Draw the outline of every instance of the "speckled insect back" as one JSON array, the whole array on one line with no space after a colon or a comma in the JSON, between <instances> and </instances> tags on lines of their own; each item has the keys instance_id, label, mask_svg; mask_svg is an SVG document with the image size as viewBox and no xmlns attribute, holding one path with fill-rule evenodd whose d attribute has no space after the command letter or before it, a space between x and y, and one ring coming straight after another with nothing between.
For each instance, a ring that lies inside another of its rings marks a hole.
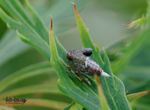
<instances>
[{"instance_id":1,"label":"speckled insect back","mask_svg":"<svg viewBox=\"0 0 150 110\"><path fill-rule=\"evenodd\" d=\"M92 56L92 49L90 48L83 48L85 49L77 50L72 50L68 51L67 56L68 61L69 59L69 64L71 68L76 74L80 76L80 75L85 74L91 75L93 76L95 74L99 76L101 75L107 77L109 77L109 74L105 73L96 62L91 59L90 58L91 54Z\"/></svg>"}]
</instances>

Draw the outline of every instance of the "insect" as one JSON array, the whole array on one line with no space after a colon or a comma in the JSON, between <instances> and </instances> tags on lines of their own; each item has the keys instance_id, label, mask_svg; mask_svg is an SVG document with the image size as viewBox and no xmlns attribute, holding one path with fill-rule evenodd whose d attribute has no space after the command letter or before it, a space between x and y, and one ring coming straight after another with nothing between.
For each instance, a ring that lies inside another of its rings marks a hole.
<instances>
[{"instance_id":1,"label":"insect","mask_svg":"<svg viewBox=\"0 0 150 110\"><path fill-rule=\"evenodd\" d=\"M72 50L68 51L67 56L68 61L69 59L69 63L71 68L78 76L85 75L91 75L91 76L95 75L109 77L110 75L103 71L103 70L95 61L90 58L90 57L92 54L92 49L90 48L83 48L85 49L77 50Z\"/></svg>"}]
</instances>

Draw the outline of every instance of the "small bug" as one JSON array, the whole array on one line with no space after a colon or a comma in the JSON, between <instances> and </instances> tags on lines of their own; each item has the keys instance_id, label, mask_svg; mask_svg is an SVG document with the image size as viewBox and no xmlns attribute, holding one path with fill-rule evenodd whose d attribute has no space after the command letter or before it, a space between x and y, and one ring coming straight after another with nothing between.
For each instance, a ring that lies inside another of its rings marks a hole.
<instances>
[{"instance_id":1,"label":"small bug","mask_svg":"<svg viewBox=\"0 0 150 110\"><path fill-rule=\"evenodd\" d=\"M92 75L92 76L96 74L96 75L100 76L100 75L102 76L109 77L110 75L103 71L103 69L94 61L89 57L92 55L92 49L90 48L83 48L85 49L77 50L72 50L68 51L67 56L67 58L69 61L70 66L73 71L79 76L83 75L81 74L86 75L84 74Z\"/></svg>"}]
</instances>

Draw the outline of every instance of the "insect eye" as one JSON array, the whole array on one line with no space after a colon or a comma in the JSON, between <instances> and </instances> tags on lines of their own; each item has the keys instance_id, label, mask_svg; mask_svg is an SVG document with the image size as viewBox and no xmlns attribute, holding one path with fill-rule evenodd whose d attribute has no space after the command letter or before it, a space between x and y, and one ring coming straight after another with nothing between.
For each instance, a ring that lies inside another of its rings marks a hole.
<instances>
[{"instance_id":1,"label":"insect eye","mask_svg":"<svg viewBox=\"0 0 150 110\"><path fill-rule=\"evenodd\" d=\"M86 48L82 50L82 51L85 56L91 56L92 54L92 49L90 48Z\"/></svg>"},{"instance_id":2,"label":"insect eye","mask_svg":"<svg viewBox=\"0 0 150 110\"><path fill-rule=\"evenodd\" d=\"M71 61L73 60L73 56L69 53L67 53L67 59Z\"/></svg>"}]
</instances>

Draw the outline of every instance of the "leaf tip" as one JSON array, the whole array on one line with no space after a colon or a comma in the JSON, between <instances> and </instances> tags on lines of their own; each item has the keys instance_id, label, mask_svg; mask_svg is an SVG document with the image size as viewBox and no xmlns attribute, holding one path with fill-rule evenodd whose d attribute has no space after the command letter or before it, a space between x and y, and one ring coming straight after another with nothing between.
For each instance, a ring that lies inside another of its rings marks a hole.
<instances>
[{"instance_id":1,"label":"leaf tip","mask_svg":"<svg viewBox=\"0 0 150 110\"><path fill-rule=\"evenodd\" d=\"M80 16L79 11L78 13L78 9L76 3L73 3L73 9L74 13L76 16Z\"/></svg>"},{"instance_id":2,"label":"leaf tip","mask_svg":"<svg viewBox=\"0 0 150 110\"><path fill-rule=\"evenodd\" d=\"M53 29L53 20L51 15L50 20L50 31L54 30Z\"/></svg>"}]
</instances>

